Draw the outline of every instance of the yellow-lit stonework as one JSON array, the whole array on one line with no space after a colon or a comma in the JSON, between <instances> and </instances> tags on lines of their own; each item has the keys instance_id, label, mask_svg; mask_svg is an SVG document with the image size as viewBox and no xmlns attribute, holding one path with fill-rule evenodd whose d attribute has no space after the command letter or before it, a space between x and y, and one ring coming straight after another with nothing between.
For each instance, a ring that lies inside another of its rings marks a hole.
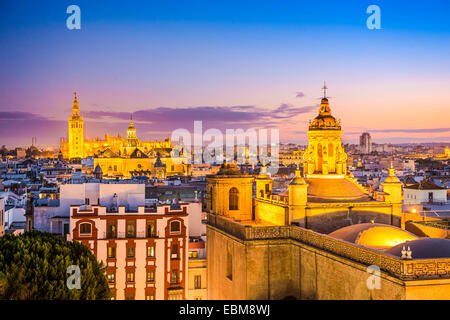
<instances>
[{"instance_id":1,"label":"yellow-lit stonework","mask_svg":"<svg viewBox=\"0 0 450 320\"><path fill-rule=\"evenodd\" d=\"M77 96L75 95L72 110L72 114L69 118L68 125L69 138L68 141L63 140L61 144L61 151L65 159L81 159L87 157L94 157L94 168L101 173L103 177L114 177L128 178L138 175L152 177L156 177L162 179L169 175L189 175L191 168L187 163L186 159L179 155L175 156L172 151L174 147L169 136L165 141L146 141L140 140L137 136L133 121L131 120L124 139L121 135L113 136L106 134L103 140L99 138L95 139L84 139L84 121L82 115L81 117Z\"/></svg>"},{"instance_id":2,"label":"yellow-lit stonework","mask_svg":"<svg viewBox=\"0 0 450 320\"><path fill-rule=\"evenodd\" d=\"M319 109L319 115L309 124L309 144L303 156L303 174L299 168L285 190L275 194L272 189L272 180L263 167L259 176L254 177L254 191L251 190L251 177L240 174L233 165L224 165L219 174L207 178L207 200L208 222L207 226L208 288L208 299L282 299L286 298L309 299L447 299L450 288L450 258L445 258L446 251L440 251L428 261L414 255L423 245L422 240L404 230L405 226L402 210L402 184L391 167L383 185L383 192L375 199L347 172L346 163L347 157L341 143L341 125L331 114L328 99L324 98ZM370 275L366 268L372 265L380 267L379 288L368 287L367 282ZM398 247L408 240L413 250L411 259L401 259ZM427 243L427 247L446 246L446 243L433 244ZM239 201L235 197L235 189L239 191ZM354 235L351 242L349 236Z\"/></svg>"}]
</instances>

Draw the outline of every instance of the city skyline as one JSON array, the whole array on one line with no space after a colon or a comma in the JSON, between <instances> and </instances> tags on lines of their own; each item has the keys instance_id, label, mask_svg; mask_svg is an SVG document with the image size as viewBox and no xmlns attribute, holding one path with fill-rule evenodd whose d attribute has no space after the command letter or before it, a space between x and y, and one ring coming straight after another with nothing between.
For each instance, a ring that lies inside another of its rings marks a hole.
<instances>
[{"instance_id":1,"label":"city skyline","mask_svg":"<svg viewBox=\"0 0 450 320\"><path fill-rule=\"evenodd\" d=\"M67 137L66 125L72 102L72 92L77 91L81 110L86 120L86 137L93 138L108 134L124 134L131 112L139 137L161 139L179 127L192 131L194 120L202 120L205 128L280 128L280 142L306 144L308 120L318 111L323 81L327 81L331 110L342 122L344 143L357 143L361 133L368 131L376 143L450 142L448 123L450 99L446 93L450 80L446 75L450 67L448 60L450 27L443 22L449 5L443 1L431 4L381 1L377 3L381 9L381 30L370 30L366 27L367 5L354 1L344 4L326 2L320 5L303 2L248 2L246 6L236 2L218 3L198 2L190 5L180 2L161 4L154 2L137 5L80 1L81 15L81 30L68 30L65 25L67 4L23 2L19 5L2 3L0 33L9 47L0 53L4 76L0 93L0 133L6 146L30 145L32 137L37 137L38 145L58 146L60 137Z\"/></svg>"}]
</instances>

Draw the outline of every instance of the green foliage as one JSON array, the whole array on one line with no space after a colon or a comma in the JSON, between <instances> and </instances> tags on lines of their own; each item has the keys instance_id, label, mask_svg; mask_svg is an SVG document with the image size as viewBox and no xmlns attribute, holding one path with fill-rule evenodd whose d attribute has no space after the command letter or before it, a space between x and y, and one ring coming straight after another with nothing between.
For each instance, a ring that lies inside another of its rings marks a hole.
<instances>
[{"instance_id":1,"label":"green foliage","mask_svg":"<svg viewBox=\"0 0 450 320\"><path fill-rule=\"evenodd\" d=\"M95 256L86 246L79 242L70 242L60 238L56 238L49 233L34 231L19 236L9 235L0 238L0 299L27 300L48 300L52 299L67 300L84 300L109 299L111 295L105 275L105 268L103 264L98 262ZM81 289L69 289L66 284L67 279L71 274L67 272L67 268L71 265L79 266L81 273Z\"/></svg>"}]
</instances>

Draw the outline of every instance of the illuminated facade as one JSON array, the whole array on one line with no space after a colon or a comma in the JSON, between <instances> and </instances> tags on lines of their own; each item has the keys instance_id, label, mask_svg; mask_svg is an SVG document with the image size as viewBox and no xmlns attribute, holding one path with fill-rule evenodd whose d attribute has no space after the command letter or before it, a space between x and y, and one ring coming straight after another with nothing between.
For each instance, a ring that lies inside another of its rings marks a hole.
<instances>
[{"instance_id":1,"label":"illuminated facade","mask_svg":"<svg viewBox=\"0 0 450 320\"><path fill-rule=\"evenodd\" d=\"M72 110L72 114L69 118L68 123L69 134L69 138L66 149L66 157L70 159L75 158L84 158L84 122L82 117L79 112L79 105L77 99L76 93L74 93L74 100Z\"/></svg>"},{"instance_id":2,"label":"illuminated facade","mask_svg":"<svg viewBox=\"0 0 450 320\"><path fill-rule=\"evenodd\" d=\"M165 141L143 141L137 138L136 132L132 120L130 121L130 125L127 130L127 135L125 139L121 135L113 136L106 134L103 141L99 138L95 139L84 139L84 120L80 112L79 106L76 94L75 95L72 110L72 114L69 118L68 124L69 140L63 140L61 144L61 150L65 159L83 158L96 155L97 154L108 149L116 153L131 154L135 148L139 148L146 154L158 149L168 149L170 151L173 147L169 136Z\"/></svg>"},{"instance_id":3,"label":"illuminated facade","mask_svg":"<svg viewBox=\"0 0 450 320\"><path fill-rule=\"evenodd\" d=\"M445 258L445 246L449 247L449 243L438 243L440 249L425 257L419 250L422 240L405 231L405 217L402 211L402 185L392 167L383 184L383 192L374 200L346 169L346 155L342 149L340 124L331 115L327 99L323 98L318 117L310 124L308 148L303 161L304 174L299 168L285 191L275 194L272 189L272 180L263 168L260 175L254 179L250 176L241 175L233 165L223 165L219 173L207 177L207 213L208 299L282 299L286 298L307 299L446 299L450 286L450 273L445 266L450 265L450 259ZM367 268L372 264L381 268L381 291L367 286ZM407 241L411 248L413 258L404 259L401 247ZM432 269L422 270L425 258L430 262ZM252 197L253 181L256 196Z\"/></svg>"},{"instance_id":4,"label":"illuminated facade","mask_svg":"<svg viewBox=\"0 0 450 320\"><path fill-rule=\"evenodd\" d=\"M72 114L69 118L69 141L63 140L61 144L61 151L65 159L78 159L88 157L94 157L94 168L105 178L130 178L134 176L139 176L156 177L163 180L167 175L189 175L191 169L183 155L174 156L173 152L173 146L170 137L163 141L143 141L138 138L136 132L132 119L131 119L124 139L121 135L115 136L111 136L106 133L103 141L99 138L91 140L84 138L84 123L83 118L80 114L79 106L76 94L75 95L72 110Z\"/></svg>"}]
</instances>

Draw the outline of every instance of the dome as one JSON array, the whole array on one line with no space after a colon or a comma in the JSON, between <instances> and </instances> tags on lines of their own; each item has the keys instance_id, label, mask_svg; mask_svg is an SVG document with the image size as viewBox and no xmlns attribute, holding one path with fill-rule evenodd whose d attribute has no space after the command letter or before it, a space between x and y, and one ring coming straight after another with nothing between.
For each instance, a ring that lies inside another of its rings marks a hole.
<instances>
[{"instance_id":1,"label":"dome","mask_svg":"<svg viewBox=\"0 0 450 320\"><path fill-rule=\"evenodd\" d=\"M385 178L384 183L400 183L400 181L395 175L394 168L390 167L392 168L389 168L389 173L388 177Z\"/></svg>"},{"instance_id":2,"label":"dome","mask_svg":"<svg viewBox=\"0 0 450 320\"><path fill-rule=\"evenodd\" d=\"M327 98L322 98L318 116L310 123L309 130L341 130L341 128L340 124L331 114L331 110L329 106L329 102Z\"/></svg>"},{"instance_id":3,"label":"dome","mask_svg":"<svg viewBox=\"0 0 450 320\"><path fill-rule=\"evenodd\" d=\"M385 252L396 256L401 257L402 255L403 246L408 250L408 246L412 252L412 258L415 259L440 258L450 258L450 239L432 238L422 238L412 241L410 241L399 244L385 251Z\"/></svg>"},{"instance_id":4,"label":"dome","mask_svg":"<svg viewBox=\"0 0 450 320\"><path fill-rule=\"evenodd\" d=\"M217 174L218 175L241 175L241 173L235 163L227 164L225 160Z\"/></svg>"},{"instance_id":5,"label":"dome","mask_svg":"<svg viewBox=\"0 0 450 320\"><path fill-rule=\"evenodd\" d=\"M335 202L345 203L350 202L365 202L372 201L370 197L359 189L356 184L344 178L335 179L321 178L305 178L306 182L309 186L308 189L308 202L324 203Z\"/></svg>"},{"instance_id":6,"label":"dome","mask_svg":"<svg viewBox=\"0 0 450 320\"><path fill-rule=\"evenodd\" d=\"M418 239L418 237L407 231L394 226L376 223L363 223L349 226L339 229L329 234L329 236L338 239L357 244L363 246L371 248L385 250L393 247L404 242Z\"/></svg>"}]
</instances>

